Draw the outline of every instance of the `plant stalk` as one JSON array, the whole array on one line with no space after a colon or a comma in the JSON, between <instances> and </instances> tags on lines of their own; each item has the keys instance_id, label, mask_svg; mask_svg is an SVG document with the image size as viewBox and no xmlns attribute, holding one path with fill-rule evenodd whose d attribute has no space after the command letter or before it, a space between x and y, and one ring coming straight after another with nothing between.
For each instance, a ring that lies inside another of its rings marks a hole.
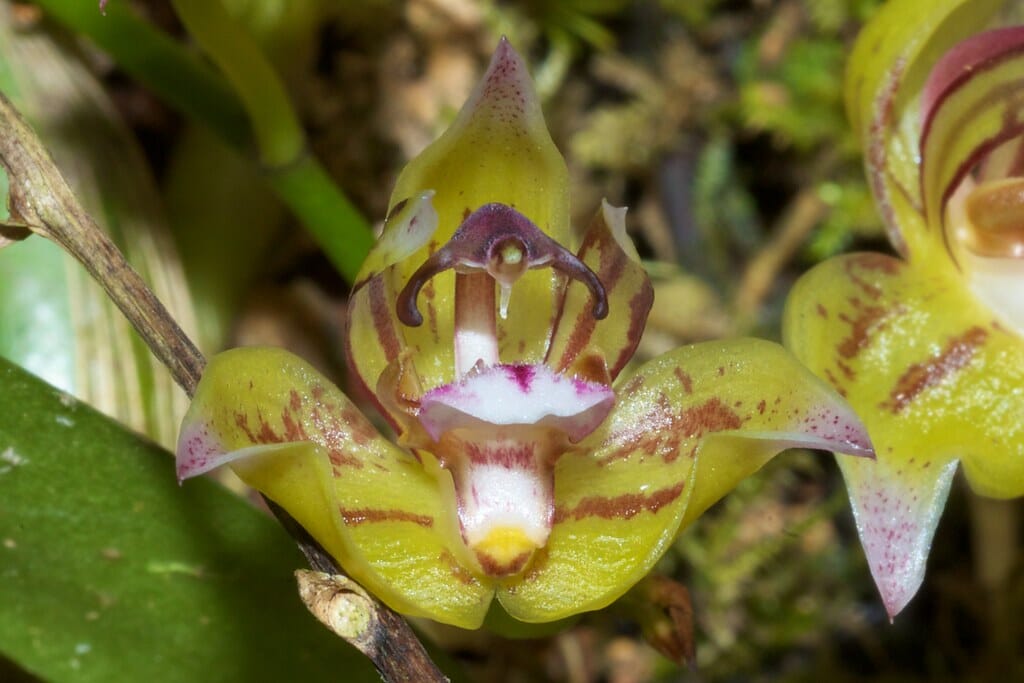
<instances>
[{"instance_id":1,"label":"plant stalk","mask_svg":"<svg viewBox=\"0 0 1024 683\"><path fill-rule=\"evenodd\" d=\"M203 356L119 250L80 205L39 139L5 96L0 92L0 163L6 171L9 182L8 206L11 220L0 224L0 234L9 239L24 238L26 228L59 244L84 265L138 331L156 357L167 366L175 380L189 396L193 395L206 363ZM356 595L352 609L367 612L373 631L348 641L368 656L388 683L402 681L447 681L432 662L406 621L364 592ZM271 504L271 508L281 524L296 541L312 568L335 575L344 575L331 556L284 511Z\"/></svg>"}]
</instances>

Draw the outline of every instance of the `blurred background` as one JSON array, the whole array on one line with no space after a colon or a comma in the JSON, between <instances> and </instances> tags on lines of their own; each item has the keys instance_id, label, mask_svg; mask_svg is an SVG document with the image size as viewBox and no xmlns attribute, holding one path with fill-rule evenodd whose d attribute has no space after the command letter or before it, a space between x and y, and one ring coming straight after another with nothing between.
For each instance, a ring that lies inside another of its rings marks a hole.
<instances>
[{"instance_id":1,"label":"blurred background","mask_svg":"<svg viewBox=\"0 0 1024 683\"><path fill-rule=\"evenodd\" d=\"M755 335L778 340L780 313L790 285L810 265L845 250L889 250L862 173L859 148L842 109L842 75L849 46L879 0L479 0L222 0L235 22L254 36L282 78L306 135L305 144L351 203L342 228L365 232L381 222L398 169L447 127L481 72L500 35L506 35L531 65L553 137L570 165L575 226L584 226L603 197L630 208L628 225L655 282L657 298L637 358L642 361L681 344L724 336ZM1024 680L1024 558L1019 520L1023 503L983 501L957 483L937 532L925 585L911 605L890 625L870 578L837 469L828 454L793 450L747 481L681 538L657 570L690 589L697 659L692 667L676 667L644 642L641 615L627 605L588 615L566 632L529 643L423 624L426 636L462 666L469 681L832 681ZM198 123L112 55L140 37L94 33L99 11L91 1L29 3L1 1L0 87L21 106L79 193L206 351L254 343L287 346L344 383L342 335L348 282L281 192L268 190L269 169L249 143L230 138L231 108L221 127ZM185 401L76 268L40 241L7 248L0 256L0 353L126 421L168 446ZM171 2L109 0L111 17L130 8L188 51L196 51ZM67 113L83 106L93 116L86 122ZM80 21L76 3L96 15Z\"/></svg>"}]
</instances>

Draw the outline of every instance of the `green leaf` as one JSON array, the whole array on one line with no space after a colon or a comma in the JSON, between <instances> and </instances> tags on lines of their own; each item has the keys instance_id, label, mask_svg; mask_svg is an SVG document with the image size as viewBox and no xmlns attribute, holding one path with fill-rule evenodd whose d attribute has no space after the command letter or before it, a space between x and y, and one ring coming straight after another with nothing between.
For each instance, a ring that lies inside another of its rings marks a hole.
<instances>
[{"instance_id":1,"label":"green leaf","mask_svg":"<svg viewBox=\"0 0 1024 683\"><path fill-rule=\"evenodd\" d=\"M329 634L304 610L296 594L292 571L305 563L272 519L214 483L200 479L178 488L171 455L0 358L0 654L48 681L278 681L379 680L368 662L350 646Z\"/></svg>"}]
</instances>

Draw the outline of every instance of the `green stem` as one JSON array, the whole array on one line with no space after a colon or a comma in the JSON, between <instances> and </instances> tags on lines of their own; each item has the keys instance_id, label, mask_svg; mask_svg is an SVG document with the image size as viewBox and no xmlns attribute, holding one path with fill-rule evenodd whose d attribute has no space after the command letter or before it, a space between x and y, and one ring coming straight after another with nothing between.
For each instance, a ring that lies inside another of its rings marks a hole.
<instances>
[{"instance_id":1,"label":"green stem","mask_svg":"<svg viewBox=\"0 0 1024 683\"><path fill-rule=\"evenodd\" d=\"M224 74L240 97L251 121L263 164L270 168L290 164L302 154L306 144L305 136L282 82L251 36L228 14L219 0L172 0L175 11L196 42Z\"/></svg>"},{"instance_id":2,"label":"green stem","mask_svg":"<svg viewBox=\"0 0 1024 683\"><path fill-rule=\"evenodd\" d=\"M373 240L367 221L340 190L317 159L305 152L304 137L279 81L249 37L224 16L219 1L175 0L175 5L186 10L183 17L198 41L211 50L211 57L221 66L241 95L241 101L224 79L191 53L118 2L108 4L106 16L100 14L95 3L78 0L36 0L53 18L95 42L126 71L175 109L204 124L235 149L247 155L253 151L254 141L259 145L268 184L313 235L335 267L351 283Z\"/></svg>"},{"instance_id":3,"label":"green stem","mask_svg":"<svg viewBox=\"0 0 1024 683\"><path fill-rule=\"evenodd\" d=\"M353 282L362 263L374 242L374 237L364 218L345 196L339 192L334 182L320 163L310 154L306 154L288 166L272 170L267 175L267 181L279 196L293 198L289 203L291 209L311 233L337 269L349 282Z\"/></svg>"},{"instance_id":4,"label":"green stem","mask_svg":"<svg viewBox=\"0 0 1024 683\"><path fill-rule=\"evenodd\" d=\"M77 0L36 0L49 15L75 32L86 36L112 57L119 66L142 83L160 98L189 117L203 122L233 147L244 150L251 144L252 134L244 109L222 78L195 55L185 50L171 38L134 14L123 1L108 3L105 16L99 12L96 3Z\"/></svg>"}]
</instances>

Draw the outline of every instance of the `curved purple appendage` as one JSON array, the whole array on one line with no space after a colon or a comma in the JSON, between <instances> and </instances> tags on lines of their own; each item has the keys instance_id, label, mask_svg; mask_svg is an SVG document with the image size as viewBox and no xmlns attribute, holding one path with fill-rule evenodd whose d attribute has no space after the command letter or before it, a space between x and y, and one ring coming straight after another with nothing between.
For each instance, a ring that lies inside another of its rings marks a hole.
<instances>
[{"instance_id":1,"label":"curved purple appendage","mask_svg":"<svg viewBox=\"0 0 1024 683\"><path fill-rule=\"evenodd\" d=\"M423 323L416 301L419 291L431 278L444 271L453 268L463 272L486 271L496 278L505 276L512 282L525 270L549 266L571 278L579 280L587 286L594 299L592 314L597 319L604 319L608 313L607 297L603 286L595 273L574 255L543 232L525 216L509 206L492 202L481 207L468 216L448 242L431 256L414 272L397 298L397 316L403 324L414 327ZM506 251L510 247L519 259L514 263L506 261Z\"/></svg>"},{"instance_id":2,"label":"curved purple appendage","mask_svg":"<svg viewBox=\"0 0 1024 683\"><path fill-rule=\"evenodd\" d=\"M452 253L442 248L429 257L413 274L397 297L396 304L396 314L399 320L407 326L416 327L422 324L423 319L416 302L419 292L426 283L436 275L455 266L457 262Z\"/></svg>"}]
</instances>

